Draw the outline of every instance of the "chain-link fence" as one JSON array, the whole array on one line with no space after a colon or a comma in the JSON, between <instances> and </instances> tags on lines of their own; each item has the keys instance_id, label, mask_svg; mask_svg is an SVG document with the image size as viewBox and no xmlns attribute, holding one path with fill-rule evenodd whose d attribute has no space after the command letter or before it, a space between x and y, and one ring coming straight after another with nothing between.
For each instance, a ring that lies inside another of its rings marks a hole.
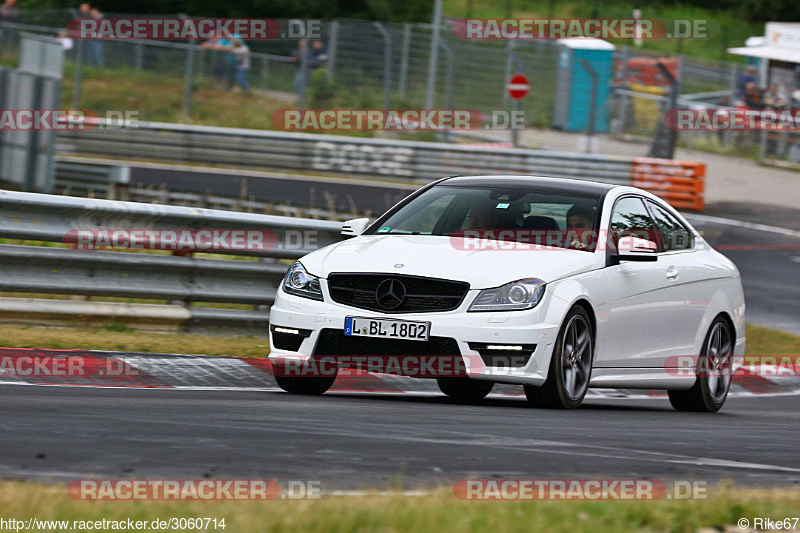
<instances>
[{"instance_id":1,"label":"chain-link fence","mask_svg":"<svg viewBox=\"0 0 800 533\"><path fill-rule=\"evenodd\" d=\"M254 92L281 98L281 106L330 107L370 109L425 108L433 25L386 23L358 20L321 21L320 30L325 62L303 66L299 53L300 39L279 39L247 42L251 50L247 79ZM552 123L556 92L558 46L554 41L469 41L459 39L445 26L440 33L433 107L488 111L512 109L504 86L511 75L520 71L531 79L531 95L521 103L527 126L549 127ZM731 105L740 71L737 64L621 47L614 52L614 91L599 113L608 112L612 134L651 141L665 110L669 87L654 64L661 60L681 80L681 102L691 107ZM203 48L200 43L160 41L75 41L66 54L69 76L73 80L72 106L97 107L97 102L82 99L81 84L90 79L101 79L112 68L135 77L156 76L182 85L182 120L190 121L194 92L204 84L229 89L233 78L225 64L224 52ZM679 143L718 151L750 154L754 157L787 159L800 154L793 134L681 134ZM23 11L17 24L3 24L0 55L7 59L17 54L19 34L23 31L56 35L77 14L69 10ZM286 34L290 21L280 21L280 34ZM132 15L105 14L106 18L127 17ZM145 116L142 120L158 119Z\"/></svg>"}]
</instances>

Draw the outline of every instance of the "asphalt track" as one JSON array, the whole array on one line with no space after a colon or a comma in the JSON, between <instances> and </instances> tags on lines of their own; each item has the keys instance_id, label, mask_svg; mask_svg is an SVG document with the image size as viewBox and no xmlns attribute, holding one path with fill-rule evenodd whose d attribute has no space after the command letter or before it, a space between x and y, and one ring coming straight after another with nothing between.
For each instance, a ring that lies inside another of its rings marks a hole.
<instances>
[{"instance_id":1,"label":"asphalt track","mask_svg":"<svg viewBox=\"0 0 800 533\"><path fill-rule=\"evenodd\" d=\"M666 399L632 400L590 400L575 412L530 409L522 398L492 398L479 405L459 405L441 396L333 393L320 397L300 397L280 392L203 391L66 387L0 386L0 473L1 477L61 481L84 478L266 478L279 480L320 480L324 492L362 488L419 488L444 485L463 478L606 478L716 481L731 480L743 485L800 485L797 443L800 439L800 396L732 398L717 415L673 412Z\"/></svg>"},{"instance_id":2,"label":"asphalt track","mask_svg":"<svg viewBox=\"0 0 800 533\"><path fill-rule=\"evenodd\" d=\"M108 389L83 387L0 386L0 477L60 481L89 477L126 478L270 478L280 480L320 480L324 491L357 489L365 487L416 488L447 484L462 478L643 478L715 481L731 480L744 485L800 485L800 396L739 397L730 399L722 411L714 415L674 412L665 398L614 399L590 397L580 409L568 412L530 409L522 398L491 398L478 405L459 405L441 396L426 394L331 393L314 398L292 396L284 393L225 390ZM749 321L800 333L800 236L784 231L720 220L728 209L689 218L711 243L735 261L743 274ZM800 219L768 210L761 213L739 213L741 219L764 225Z\"/></svg>"},{"instance_id":3,"label":"asphalt track","mask_svg":"<svg viewBox=\"0 0 800 533\"><path fill-rule=\"evenodd\" d=\"M709 209L701 215L683 214L701 232L711 245L734 261L741 273L745 293L747 321L752 323L800 334L800 226L800 211L762 207L745 207L740 204ZM737 220L730 220L730 216L736 216Z\"/></svg>"}]
</instances>

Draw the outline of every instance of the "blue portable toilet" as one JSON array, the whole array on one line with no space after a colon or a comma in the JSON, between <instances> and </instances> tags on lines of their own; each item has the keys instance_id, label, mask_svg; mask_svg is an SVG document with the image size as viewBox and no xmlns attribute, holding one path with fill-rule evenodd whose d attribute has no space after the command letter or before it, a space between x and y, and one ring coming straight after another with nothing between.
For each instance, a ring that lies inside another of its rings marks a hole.
<instances>
[{"instance_id":1,"label":"blue portable toilet","mask_svg":"<svg viewBox=\"0 0 800 533\"><path fill-rule=\"evenodd\" d=\"M608 100L613 79L613 54L616 46L604 40L592 38L569 38L557 40L558 61L556 85L556 95L552 127L566 131L585 131L589 120L592 80L591 76L579 58L584 58L598 74L598 81L594 132L607 132L609 127L607 99Z\"/></svg>"}]
</instances>

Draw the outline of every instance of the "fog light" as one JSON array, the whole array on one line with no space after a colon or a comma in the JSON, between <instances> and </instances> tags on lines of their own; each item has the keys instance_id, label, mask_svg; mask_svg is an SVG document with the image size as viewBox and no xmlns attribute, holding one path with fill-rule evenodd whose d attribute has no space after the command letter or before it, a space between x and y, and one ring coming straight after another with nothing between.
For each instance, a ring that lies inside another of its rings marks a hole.
<instances>
[{"instance_id":1,"label":"fog light","mask_svg":"<svg viewBox=\"0 0 800 533\"><path fill-rule=\"evenodd\" d=\"M277 326L273 328L273 332L280 333L299 335L300 331L296 329L287 328L281 327L277 327Z\"/></svg>"},{"instance_id":2,"label":"fog light","mask_svg":"<svg viewBox=\"0 0 800 533\"><path fill-rule=\"evenodd\" d=\"M523 345L486 345L484 349L493 350L498 350L519 351L523 351Z\"/></svg>"}]
</instances>

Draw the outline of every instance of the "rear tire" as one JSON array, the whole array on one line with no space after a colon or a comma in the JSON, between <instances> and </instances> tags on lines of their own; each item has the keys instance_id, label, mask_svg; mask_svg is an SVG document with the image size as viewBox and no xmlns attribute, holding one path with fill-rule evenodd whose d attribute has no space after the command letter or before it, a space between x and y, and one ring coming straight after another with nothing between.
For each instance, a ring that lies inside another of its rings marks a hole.
<instances>
[{"instance_id":1,"label":"rear tire","mask_svg":"<svg viewBox=\"0 0 800 533\"><path fill-rule=\"evenodd\" d=\"M336 376L316 377L291 377L274 375L276 382L280 388L289 393L307 395L320 395L326 392L334 383Z\"/></svg>"},{"instance_id":2,"label":"rear tire","mask_svg":"<svg viewBox=\"0 0 800 533\"><path fill-rule=\"evenodd\" d=\"M535 407L562 409L573 409L578 407L582 402L588 389L593 359L593 344L594 336L589 315L583 307L576 305L569 311L559 332L557 341L552 354L547 379L543 385L538 387L527 385L523 387L529 403Z\"/></svg>"},{"instance_id":3,"label":"rear tire","mask_svg":"<svg viewBox=\"0 0 800 533\"><path fill-rule=\"evenodd\" d=\"M720 316L716 318L709 328L698 363L698 376L692 388L688 390L670 390L668 393L671 405L678 411L705 412L713 413L719 411L725 402L730 387L734 336L726 319Z\"/></svg>"},{"instance_id":4,"label":"rear tire","mask_svg":"<svg viewBox=\"0 0 800 533\"><path fill-rule=\"evenodd\" d=\"M458 377L454 378L438 378L437 383L441 391L448 396L458 401L470 403L479 401L489 394L493 387L494 383L490 382L474 380L467 377Z\"/></svg>"}]
</instances>

